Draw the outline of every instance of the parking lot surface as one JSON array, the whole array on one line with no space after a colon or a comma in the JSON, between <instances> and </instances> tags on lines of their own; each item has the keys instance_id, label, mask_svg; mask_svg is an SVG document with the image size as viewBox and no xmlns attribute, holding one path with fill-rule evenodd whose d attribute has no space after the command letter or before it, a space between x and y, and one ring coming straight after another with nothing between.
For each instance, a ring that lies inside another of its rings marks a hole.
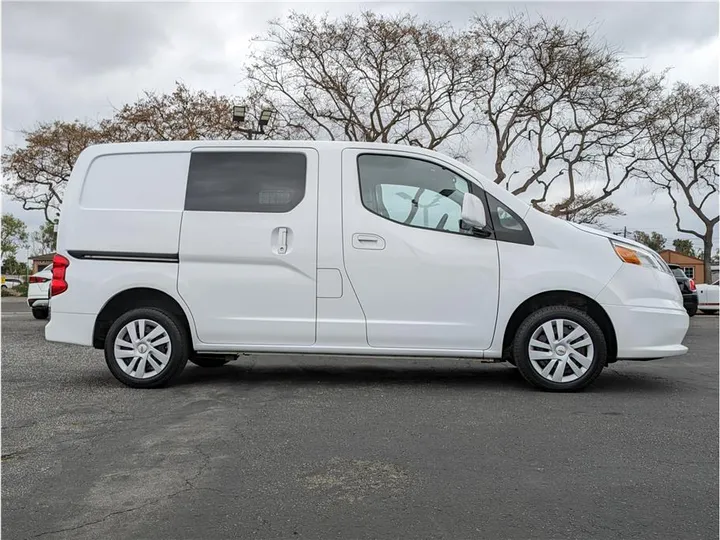
<instances>
[{"instance_id":1,"label":"parking lot surface","mask_svg":"<svg viewBox=\"0 0 720 540\"><path fill-rule=\"evenodd\" d=\"M685 342L691 351L684 357L641 363L620 362L605 370L593 386L583 393L553 394L534 390L508 365L436 360L356 360L308 357L249 356L216 370L189 365L174 386L159 390L133 390L120 385L110 374L99 351L44 342L42 321L35 321L22 304L2 302L2 538L95 539L353 538L548 539L718 538L718 317L694 316Z\"/></svg>"}]
</instances>

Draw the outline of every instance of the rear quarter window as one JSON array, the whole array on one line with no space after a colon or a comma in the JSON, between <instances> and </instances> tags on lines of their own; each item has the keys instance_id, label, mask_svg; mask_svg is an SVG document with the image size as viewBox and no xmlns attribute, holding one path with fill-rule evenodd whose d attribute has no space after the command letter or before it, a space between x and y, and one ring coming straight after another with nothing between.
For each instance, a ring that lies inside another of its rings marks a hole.
<instances>
[{"instance_id":1,"label":"rear quarter window","mask_svg":"<svg viewBox=\"0 0 720 540\"><path fill-rule=\"evenodd\" d=\"M307 162L305 154L298 152L279 152L214 151L193 153L190 162L184 210L191 211L282 213L292 210L301 202L305 195Z\"/></svg>"},{"instance_id":2,"label":"rear quarter window","mask_svg":"<svg viewBox=\"0 0 720 540\"><path fill-rule=\"evenodd\" d=\"M184 202L185 189L190 153L130 153L100 156L93 160L86 175L80 199L80 206L87 209L134 210L182 210Z\"/></svg>"}]
</instances>

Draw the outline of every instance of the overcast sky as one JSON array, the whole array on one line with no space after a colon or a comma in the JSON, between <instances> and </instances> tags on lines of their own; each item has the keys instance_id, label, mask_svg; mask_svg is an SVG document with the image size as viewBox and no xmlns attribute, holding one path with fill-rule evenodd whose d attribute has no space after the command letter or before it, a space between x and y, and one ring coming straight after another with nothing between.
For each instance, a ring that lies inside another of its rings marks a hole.
<instances>
[{"instance_id":1,"label":"overcast sky","mask_svg":"<svg viewBox=\"0 0 720 540\"><path fill-rule=\"evenodd\" d=\"M197 90L202 89L221 94L237 94L249 38L264 31L267 19L283 16L288 10L339 15L368 8L384 13L411 11L425 18L464 25L472 14L486 12L497 16L519 11L580 26L592 25L601 37L624 49L629 67L647 66L654 69L672 68L670 79L698 83L718 84L718 6L716 2L529 2L520 2L328 3L308 3L277 2L247 3L49 2L8 2L2 2L2 146L23 143L17 130L31 128L39 121L64 120L95 120L111 115L113 107L136 100L143 90L170 91L178 79ZM636 185L630 185L612 198L628 215L611 223L614 227L658 231L670 238L689 236L676 233L671 206L662 194L653 198ZM43 222L42 212L23 212L20 205L3 196L3 210L22 217L32 230ZM474 165L490 177L487 160L478 154L473 157Z\"/></svg>"}]
</instances>

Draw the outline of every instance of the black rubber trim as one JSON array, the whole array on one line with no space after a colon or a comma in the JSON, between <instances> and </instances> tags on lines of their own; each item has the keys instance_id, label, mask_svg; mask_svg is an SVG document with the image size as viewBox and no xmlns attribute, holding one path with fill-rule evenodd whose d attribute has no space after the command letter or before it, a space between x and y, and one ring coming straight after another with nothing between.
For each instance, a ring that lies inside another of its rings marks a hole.
<instances>
[{"instance_id":1,"label":"black rubber trim","mask_svg":"<svg viewBox=\"0 0 720 540\"><path fill-rule=\"evenodd\" d=\"M72 257L77 259L92 260L115 261L140 262L179 263L179 253L153 253L131 252L97 251L90 251L68 250L68 254Z\"/></svg>"}]
</instances>

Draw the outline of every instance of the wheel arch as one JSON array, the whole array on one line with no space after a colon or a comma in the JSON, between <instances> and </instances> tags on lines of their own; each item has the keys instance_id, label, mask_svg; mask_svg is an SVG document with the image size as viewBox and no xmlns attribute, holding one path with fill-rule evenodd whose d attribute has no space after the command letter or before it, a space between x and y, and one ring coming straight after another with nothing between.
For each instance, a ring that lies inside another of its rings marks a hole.
<instances>
[{"instance_id":1,"label":"wheel arch","mask_svg":"<svg viewBox=\"0 0 720 540\"><path fill-rule=\"evenodd\" d=\"M178 317L190 340L193 341L193 334L189 316L179 302L169 294L157 289L146 287L134 287L117 293L107 301L96 317L93 332L93 347L97 349L104 349L104 342L111 325L119 316L131 309L144 307L160 308Z\"/></svg>"},{"instance_id":2,"label":"wheel arch","mask_svg":"<svg viewBox=\"0 0 720 540\"><path fill-rule=\"evenodd\" d=\"M587 313L600 327L606 340L608 352L608 362L614 362L617 358L617 340L615 330L610 318L601 305L591 298L581 293L567 290L555 290L539 293L525 300L513 312L505 328L502 345L502 359L508 359L512 357L512 345L517 331L521 323L529 314L538 309L555 305L564 305L574 307Z\"/></svg>"}]
</instances>

